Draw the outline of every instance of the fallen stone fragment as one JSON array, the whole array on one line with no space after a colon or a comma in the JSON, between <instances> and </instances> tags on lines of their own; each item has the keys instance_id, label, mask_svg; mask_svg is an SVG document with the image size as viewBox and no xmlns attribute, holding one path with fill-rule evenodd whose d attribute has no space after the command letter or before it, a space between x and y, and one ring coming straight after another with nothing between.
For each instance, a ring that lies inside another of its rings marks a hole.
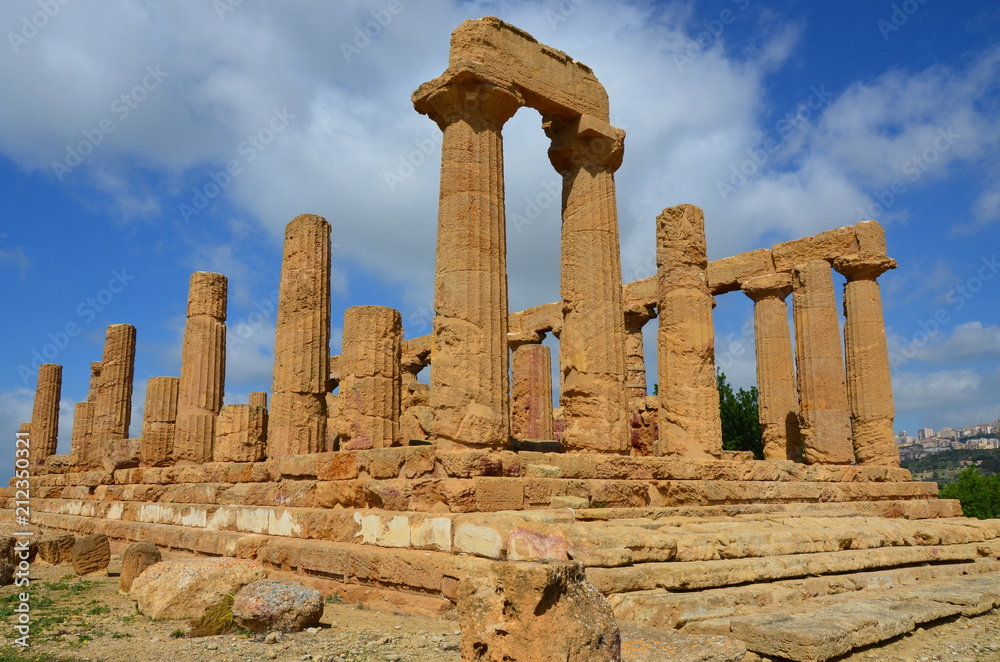
<instances>
[{"instance_id":1,"label":"fallen stone fragment","mask_svg":"<svg viewBox=\"0 0 1000 662\"><path fill-rule=\"evenodd\" d=\"M256 632L296 632L318 623L323 611L322 595L318 590L305 587L295 582L268 580L259 580L247 585L239 591L233 604L233 620L239 627Z\"/></svg>"},{"instance_id":2,"label":"fallen stone fragment","mask_svg":"<svg viewBox=\"0 0 1000 662\"><path fill-rule=\"evenodd\" d=\"M131 595L136 601L140 612L151 618L162 619L199 619L207 608L218 602L227 595L234 595L244 586L256 580L265 579L266 573L261 563L241 559L227 558L209 558L161 562L144 571L132 584Z\"/></svg>"},{"instance_id":3,"label":"fallen stone fragment","mask_svg":"<svg viewBox=\"0 0 1000 662\"><path fill-rule=\"evenodd\" d=\"M71 559L76 573L80 576L97 573L107 573L107 569L110 562L110 544L108 538L105 534L93 534L77 538L71 550Z\"/></svg>"},{"instance_id":4,"label":"fallen stone fragment","mask_svg":"<svg viewBox=\"0 0 1000 662\"><path fill-rule=\"evenodd\" d=\"M157 546L149 542L137 542L128 546L122 557L122 568L119 583L119 589L126 593L130 591L135 579L139 577L144 570L162 560L162 556Z\"/></svg>"}]
</instances>

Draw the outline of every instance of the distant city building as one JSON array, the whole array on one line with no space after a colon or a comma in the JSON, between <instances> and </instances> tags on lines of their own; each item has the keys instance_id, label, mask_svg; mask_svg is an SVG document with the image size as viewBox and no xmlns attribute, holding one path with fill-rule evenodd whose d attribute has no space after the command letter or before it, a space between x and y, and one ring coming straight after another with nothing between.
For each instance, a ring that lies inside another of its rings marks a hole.
<instances>
[{"instance_id":1,"label":"distant city building","mask_svg":"<svg viewBox=\"0 0 1000 662\"><path fill-rule=\"evenodd\" d=\"M928 439L934 436L934 430L931 428L922 428L918 429L917 436L918 440L923 440Z\"/></svg>"}]
</instances>

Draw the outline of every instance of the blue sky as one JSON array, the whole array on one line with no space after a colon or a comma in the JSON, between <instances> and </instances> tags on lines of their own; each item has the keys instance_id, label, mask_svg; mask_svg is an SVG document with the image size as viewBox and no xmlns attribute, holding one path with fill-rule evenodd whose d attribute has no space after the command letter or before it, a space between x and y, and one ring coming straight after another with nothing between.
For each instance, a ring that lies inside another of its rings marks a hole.
<instances>
[{"instance_id":1,"label":"blue sky","mask_svg":"<svg viewBox=\"0 0 1000 662\"><path fill-rule=\"evenodd\" d=\"M409 93L445 70L450 32L464 19L495 14L591 66L610 94L613 123L627 131L625 163L617 175L624 279L652 276L654 218L666 206L690 202L705 208L711 259L873 218L882 222L899 269L882 276L899 429L969 424L1000 418L999 233L1000 222L1000 9L992 2L813 2L738 0L667 2L390 0L268 3L257 0L72 2L67 0L7 0L0 9L4 42L0 47L0 265L3 342L0 346L0 469L8 473L17 423L29 418L38 358L65 365L59 452L68 452L73 404L86 397L90 361L100 360L105 325L130 322L139 328L132 434L138 434L146 378L178 374L188 276L193 270L223 271L231 282L227 402L244 402L252 390L268 390L282 228L297 213L319 213L333 224L333 305L335 353L344 307L363 304L391 305L402 312L408 338L429 332L441 132L410 106ZM520 309L558 299L559 209L545 193L556 183L537 113L525 108L505 128L508 218L530 219L509 229L510 307ZM716 313L718 359L734 383L750 386L754 379L750 301L735 293L720 297Z\"/></svg>"}]
</instances>

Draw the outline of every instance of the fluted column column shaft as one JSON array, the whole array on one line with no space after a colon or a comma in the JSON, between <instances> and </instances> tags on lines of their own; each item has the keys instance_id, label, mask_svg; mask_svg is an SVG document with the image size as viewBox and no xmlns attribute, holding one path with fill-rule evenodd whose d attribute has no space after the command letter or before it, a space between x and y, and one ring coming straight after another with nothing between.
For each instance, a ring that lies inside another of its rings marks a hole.
<instances>
[{"instance_id":1,"label":"fluted column column shaft","mask_svg":"<svg viewBox=\"0 0 1000 662\"><path fill-rule=\"evenodd\" d=\"M197 272L191 275L186 325L183 343L181 370L178 389L176 428L173 451L175 461L198 463L211 462L216 418L222 406L225 380L226 342L227 280L221 273Z\"/></svg>"},{"instance_id":2,"label":"fluted column column shaft","mask_svg":"<svg viewBox=\"0 0 1000 662\"><path fill-rule=\"evenodd\" d=\"M37 466L56 452L58 439L59 408L61 395L62 366L55 364L43 364L39 367L37 385L34 399L31 426L31 456L33 464Z\"/></svg>"},{"instance_id":3,"label":"fluted column column shaft","mask_svg":"<svg viewBox=\"0 0 1000 662\"><path fill-rule=\"evenodd\" d=\"M432 118L443 131L441 180L437 236L430 404L434 412L433 436L438 446L469 446L504 447L510 438L508 392L509 352L507 342L508 311L502 126L522 104L520 98L503 88L475 81L459 82L446 81L426 84L413 95L416 109Z\"/></svg>"},{"instance_id":4,"label":"fluted column column shaft","mask_svg":"<svg viewBox=\"0 0 1000 662\"><path fill-rule=\"evenodd\" d=\"M267 442L267 458L317 452L326 447L327 410L325 395L330 374L330 294L331 226L324 218L314 215L299 215L286 226L276 327L275 352L271 406L268 419Z\"/></svg>"},{"instance_id":5,"label":"fluted column column shaft","mask_svg":"<svg viewBox=\"0 0 1000 662\"><path fill-rule=\"evenodd\" d=\"M648 392L644 348L643 328L649 321L655 317L655 312L647 308L643 307L635 311L626 308L624 317L626 373L626 391L629 398L645 398Z\"/></svg>"},{"instance_id":6,"label":"fluted column column shaft","mask_svg":"<svg viewBox=\"0 0 1000 662\"><path fill-rule=\"evenodd\" d=\"M614 173L621 165L624 149L624 132L607 125L588 130L575 123L566 125L547 117L545 128L553 141L549 151L550 161L563 178L561 281L563 316L559 356L562 379L560 403L566 424L564 442L566 449L628 454L630 448L627 407L625 342L618 221Z\"/></svg>"},{"instance_id":7,"label":"fluted column column shaft","mask_svg":"<svg viewBox=\"0 0 1000 662\"><path fill-rule=\"evenodd\" d=\"M797 376L803 459L807 464L849 464L855 459L850 437L850 420L845 375L845 367L830 264L823 260L816 260L795 267L793 271L793 315L795 327Z\"/></svg>"},{"instance_id":8,"label":"fluted column column shaft","mask_svg":"<svg viewBox=\"0 0 1000 662\"><path fill-rule=\"evenodd\" d=\"M511 431L513 438L521 440L553 440L553 406L551 357L549 348L541 344L522 344L514 349L512 356L512 372L513 376L512 393Z\"/></svg>"},{"instance_id":9,"label":"fluted column column shaft","mask_svg":"<svg viewBox=\"0 0 1000 662\"><path fill-rule=\"evenodd\" d=\"M718 457L722 450L721 423L714 351L713 298L708 287L706 242L703 211L692 205L681 205L665 209L657 219L657 246L659 321L658 336L658 360L659 436L653 451L657 455L677 455L706 458Z\"/></svg>"},{"instance_id":10,"label":"fluted column column shaft","mask_svg":"<svg viewBox=\"0 0 1000 662\"><path fill-rule=\"evenodd\" d=\"M773 274L754 278L742 283L743 292L754 301L754 323L757 383L759 396L759 419L762 429L762 439L765 459L801 461L802 452L798 424L798 400L796 391L794 362L786 299L792 290L791 276L787 274Z\"/></svg>"},{"instance_id":11,"label":"fluted column column shaft","mask_svg":"<svg viewBox=\"0 0 1000 662\"><path fill-rule=\"evenodd\" d=\"M896 262L886 255L874 253L862 253L836 258L833 266L847 278L844 290L844 310L846 319L844 332L847 375L847 389L851 413L854 452L857 464L899 467L900 459L893 429L894 407L888 349L886 340L880 287L875 279L887 270L896 268Z\"/></svg>"},{"instance_id":12,"label":"fluted column column shaft","mask_svg":"<svg viewBox=\"0 0 1000 662\"><path fill-rule=\"evenodd\" d=\"M180 378L174 377L153 377L148 380L143 420L140 448L140 461L143 466L164 466L172 464L174 460L174 450L178 413Z\"/></svg>"},{"instance_id":13,"label":"fluted column column shaft","mask_svg":"<svg viewBox=\"0 0 1000 662\"><path fill-rule=\"evenodd\" d=\"M379 306L356 306L345 310L341 363L340 404L341 408L340 441L342 450L353 450L389 447L400 443L401 373L402 320L398 310Z\"/></svg>"},{"instance_id":14,"label":"fluted column column shaft","mask_svg":"<svg viewBox=\"0 0 1000 662\"><path fill-rule=\"evenodd\" d=\"M131 421L136 333L135 327L126 323L107 326L105 346L98 379L97 395L95 401L94 425L87 455L88 466L100 465L107 442L127 438Z\"/></svg>"}]
</instances>

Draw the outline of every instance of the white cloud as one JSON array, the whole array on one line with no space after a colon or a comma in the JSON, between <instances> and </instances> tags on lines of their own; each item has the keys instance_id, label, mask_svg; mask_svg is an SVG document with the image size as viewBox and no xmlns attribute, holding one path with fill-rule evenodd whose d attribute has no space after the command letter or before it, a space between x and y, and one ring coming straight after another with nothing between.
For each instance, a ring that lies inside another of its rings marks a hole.
<instances>
[{"instance_id":1,"label":"white cloud","mask_svg":"<svg viewBox=\"0 0 1000 662\"><path fill-rule=\"evenodd\" d=\"M937 371L924 374L912 372L898 372L892 376L896 411L918 416L923 423L935 428L944 426L959 427L968 425L972 422L989 422L1000 419L1000 400L996 397L1000 386L1000 371L984 374L971 369L958 369Z\"/></svg>"},{"instance_id":2,"label":"white cloud","mask_svg":"<svg viewBox=\"0 0 1000 662\"><path fill-rule=\"evenodd\" d=\"M971 321L955 326L949 334L935 323L929 322L926 327L931 333L923 332L915 343L913 339L905 339L895 334L890 335L888 339L891 354L901 357L907 361L923 361L935 364L944 364L975 360L979 361L995 359L1000 359L1000 327L993 325L986 325L979 321Z\"/></svg>"}]
</instances>

